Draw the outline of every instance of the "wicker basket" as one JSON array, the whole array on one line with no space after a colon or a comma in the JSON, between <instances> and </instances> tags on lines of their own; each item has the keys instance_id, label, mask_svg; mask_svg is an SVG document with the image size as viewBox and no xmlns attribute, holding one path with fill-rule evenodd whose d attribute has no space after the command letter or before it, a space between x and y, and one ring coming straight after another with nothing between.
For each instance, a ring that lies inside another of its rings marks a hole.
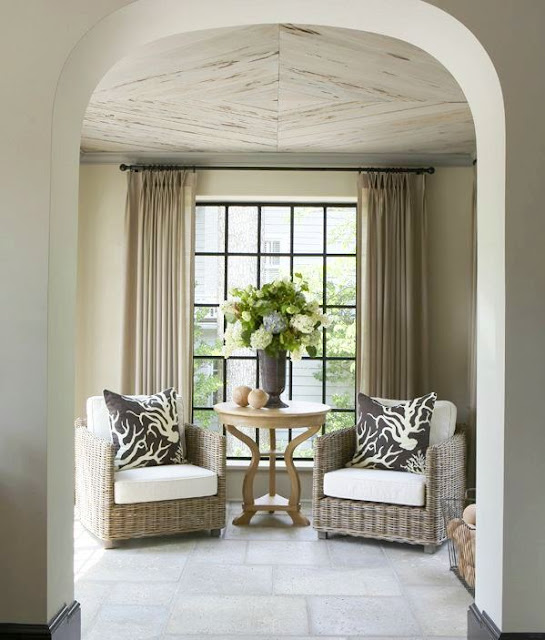
<instances>
[{"instance_id":1,"label":"wicker basket","mask_svg":"<svg viewBox=\"0 0 545 640\"><path fill-rule=\"evenodd\" d=\"M476 528L463 520L464 509L471 504L475 504L475 489L467 490L465 498L447 499L442 500L442 507L448 541L448 545L450 568L456 575L473 597L475 589L475 546Z\"/></svg>"}]
</instances>

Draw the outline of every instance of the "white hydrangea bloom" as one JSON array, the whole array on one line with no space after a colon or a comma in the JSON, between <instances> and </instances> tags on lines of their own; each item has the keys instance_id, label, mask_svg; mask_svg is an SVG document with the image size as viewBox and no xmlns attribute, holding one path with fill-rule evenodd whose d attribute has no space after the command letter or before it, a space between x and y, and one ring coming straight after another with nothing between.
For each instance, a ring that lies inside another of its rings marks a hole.
<instances>
[{"instance_id":1,"label":"white hydrangea bloom","mask_svg":"<svg viewBox=\"0 0 545 640\"><path fill-rule=\"evenodd\" d=\"M311 316L301 314L297 314L292 317L290 324L294 329L302 333L307 334L312 333L314 326L315 322Z\"/></svg>"},{"instance_id":2,"label":"white hydrangea bloom","mask_svg":"<svg viewBox=\"0 0 545 640\"><path fill-rule=\"evenodd\" d=\"M329 328L331 325L331 318L325 314L324 313L320 313L319 315L318 313L318 320L324 328Z\"/></svg>"},{"instance_id":3,"label":"white hydrangea bloom","mask_svg":"<svg viewBox=\"0 0 545 640\"><path fill-rule=\"evenodd\" d=\"M304 346L312 346L317 347L321 346L322 339L322 335L320 330L316 329L310 334L303 336L302 342Z\"/></svg>"},{"instance_id":4,"label":"white hydrangea bloom","mask_svg":"<svg viewBox=\"0 0 545 640\"><path fill-rule=\"evenodd\" d=\"M246 321L250 321L252 317L251 313L249 311L246 311L242 312L242 319Z\"/></svg>"},{"instance_id":5,"label":"white hydrangea bloom","mask_svg":"<svg viewBox=\"0 0 545 640\"><path fill-rule=\"evenodd\" d=\"M258 350L262 350L271 344L273 339L273 335L269 332L262 326L260 328L253 332L250 338L251 347Z\"/></svg>"},{"instance_id":6,"label":"white hydrangea bloom","mask_svg":"<svg viewBox=\"0 0 545 640\"><path fill-rule=\"evenodd\" d=\"M292 361L298 361L302 359L302 350L298 348L291 351L290 356Z\"/></svg>"},{"instance_id":7,"label":"white hydrangea bloom","mask_svg":"<svg viewBox=\"0 0 545 640\"><path fill-rule=\"evenodd\" d=\"M224 302L223 302L221 306L221 311L226 315L236 315L237 311L236 306L236 301L232 300L228 300Z\"/></svg>"},{"instance_id":8,"label":"white hydrangea bloom","mask_svg":"<svg viewBox=\"0 0 545 640\"><path fill-rule=\"evenodd\" d=\"M229 358L235 350L244 347L244 344L241 336L242 328L241 324L237 321L236 323L227 326L224 336L224 344L222 352L225 358Z\"/></svg>"}]
</instances>

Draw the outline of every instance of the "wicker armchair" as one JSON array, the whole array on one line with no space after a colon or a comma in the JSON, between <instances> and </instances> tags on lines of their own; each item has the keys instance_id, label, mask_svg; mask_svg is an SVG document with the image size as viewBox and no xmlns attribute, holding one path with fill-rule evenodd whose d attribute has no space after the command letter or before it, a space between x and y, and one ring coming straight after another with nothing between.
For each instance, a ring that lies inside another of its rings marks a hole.
<instances>
[{"instance_id":1,"label":"wicker armchair","mask_svg":"<svg viewBox=\"0 0 545 640\"><path fill-rule=\"evenodd\" d=\"M217 495L204 497L118 505L114 501L114 448L111 443L93 434L87 427L86 421L80 418L76 423L76 505L81 523L108 548L115 546L116 541L139 537L156 536L210 529L213 535L219 535L226 522L225 436L190 425L185 426L187 457L192 464L213 471L217 476Z\"/></svg>"},{"instance_id":2,"label":"wicker armchair","mask_svg":"<svg viewBox=\"0 0 545 640\"><path fill-rule=\"evenodd\" d=\"M426 459L426 501L423 507L398 505L333 498L324 495L324 474L344 467L353 458L356 442L356 428L352 427L323 436L316 440L313 483L313 525L320 537L325 538L329 532L405 543L424 546L427 552L432 552L445 541L446 537L441 504L441 499L463 496L465 489L465 473L466 441L463 429L458 428L455 434L444 442L428 447Z\"/></svg>"}]
</instances>

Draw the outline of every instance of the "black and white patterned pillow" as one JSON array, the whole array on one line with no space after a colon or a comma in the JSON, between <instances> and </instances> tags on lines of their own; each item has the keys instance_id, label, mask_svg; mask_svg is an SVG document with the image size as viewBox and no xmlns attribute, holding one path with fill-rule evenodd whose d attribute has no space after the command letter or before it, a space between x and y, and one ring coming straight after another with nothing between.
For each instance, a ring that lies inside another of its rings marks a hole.
<instances>
[{"instance_id":1,"label":"black and white patterned pillow","mask_svg":"<svg viewBox=\"0 0 545 640\"><path fill-rule=\"evenodd\" d=\"M358 396L359 417L356 427L356 451L353 458L346 466L364 468L403 471L421 474L425 474L426 452L429 445L430 425L437 395L434 393L392 406L386 406L360 392Z\"/></svg>"},{"instance_id":2,"label":"black and white patterned pillow","mask_svg":"<svg viewBox=\"0 0 545 640\"><path fill-rule=\"evenodd\" d=\"M144 397L124 396L104 389L104 397L109 414L111 434L116 451L115 466L117 470L180 463L184 463L183 448L178 425L178 415L176 401L176 393L174 389L169 389L162 392Z\"/></svg>"}]
</instances>

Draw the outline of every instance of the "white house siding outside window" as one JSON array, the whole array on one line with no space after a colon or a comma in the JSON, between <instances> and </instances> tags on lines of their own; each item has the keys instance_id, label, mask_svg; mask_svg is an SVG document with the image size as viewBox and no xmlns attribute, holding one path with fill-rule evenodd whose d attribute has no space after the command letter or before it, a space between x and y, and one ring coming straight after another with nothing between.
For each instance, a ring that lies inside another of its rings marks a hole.
<instances>
[{"instance_id":1,"label":"white house siding outside window","mask_svg":"<svg viewBox=\"0 0 545 640\"><path fill-rule=\"evenodd\" d=\"M238 385L260 386L256 352L249 349L239 349L227 361L221 356L224 322L219 306L233 287L260 286L277 278L300 273L308 280L312 294L332 318L331 328L324 332L323 342L316 358L306 357L289 365L284 399L325 402L333 408L323 432L327 432L355 424L356 286L356 204L291 204L205 203L196 206L193 421L208 429L220 429L212 408L215 403L231 399L233 389ZM248 454L240 442L228 436L228 457L243 458ZM312 458L312 441L307 441L296 449L295 458ZM299 432L295 429L277 434L278 447L282 447ZM268 450L267 434L265 430L257 435L262 450ZM254 437L254 429L246 429Z\"/></svg>"}]
</instances>

